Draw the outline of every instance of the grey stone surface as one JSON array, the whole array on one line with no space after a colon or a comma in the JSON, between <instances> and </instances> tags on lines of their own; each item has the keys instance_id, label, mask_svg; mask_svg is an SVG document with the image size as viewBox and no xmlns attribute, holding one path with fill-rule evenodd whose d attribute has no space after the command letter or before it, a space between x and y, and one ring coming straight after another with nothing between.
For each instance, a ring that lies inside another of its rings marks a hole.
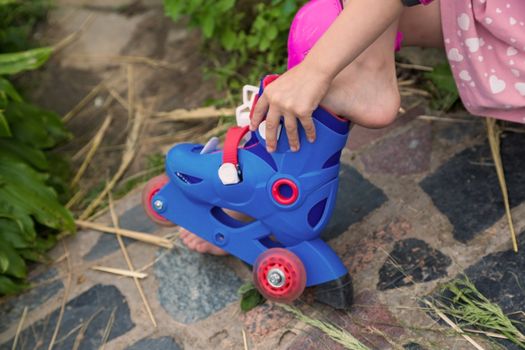
<instances>
[{"instance_id":1,"label":"grey stone surface","mask_svg":"<svg viewBox=\"0 0 525 350\"><path fill-rule=\"evenodd\" d=\"M143 339L126 348L126 350L181 350L181 347L177 344L173 338L166 336L162 337L153 339Z\"/></svg>"},{"instance_id":2,"label":"grey stone surface","mask_svg":"<svg viewBox=\"0 0 525 350\"><path fill-rule=\"evenodd\" d=\"M493 162L488 142L485 144L467 149L454 156L431 175L424 179L420 184L423 189L432 199L435 205L443 214L447 216L454 228L453 234L456 239L462 242L466 242L472 239L475 235L491 226L504 215L504 206L495 168L491 166ZM521 134L503 134L501 145L501 151L511 205L513 207L518 205L525 200L525 137Z\"/></svg>"},{"instance_id":3,"label":"grey stone surface","mask_svg":"<svg viewBox=\"0 0 525 350\"><path fill-rule=\"evenodd\" d=\"M21 317L25 307L27 307L29 312L33 311L55 295L63 288L62 280L56 279L58 274L56 269L52 268L30 280L31 284L35 286L16 298L11 298L0 304L0 333L6 331L13 323L17 324Z\"/></svg>"},{"instance_id":4,"label":"grey stone surface","mask_svg":"<svg viewBox=\"0 0 525 350\"><path fill-rule=\"evenodd\" d=\"M158 229L158 226L148 218L143 209L141 203L124 212L119 218L119 223L121 228L142 232L151 233ZM85 260L92 261L103 257L119 249L118 240L112 235L101 234L97 242L89 252L84 257ZM134 241L132 239L124 238L124 243L127 245Z\"/></svg>"},{"instance_id":5,"label":"grey stone surface","mask_svg":"<svg viewBox=\"0 0 525 350\"><path fill-rule=\"evenodd\" d=\"M367 172L385 174L406 175L428 171L430 164L430 159L432 147L432 128L430 124L423 124L412 128L399 135L388 138L374 146L369 152L363 155L362 160L365 166Z\"/></svg>"},{"instance_id":6,"label":"grey stone surface","mask_svg":"<svg viewBox=\"0 0 525 350\"><path fill-rule=\"evenodd\" d=\"M203 319L220 310L230 303L238 299L237 292L242 282L232 269L225 264L224 257L218 257L191 252L184 248L173 250L155 264L155 274L159 282L159 288L158 292L160 303L164 308L176 321L188 324Z\"/></svg>"},{"instance_id":7,"label":"grey stone surface","mask_svg":"<svg viewBox=\"0 0 525 350\"><path fill-rule=\"evenodd\" d=\"M327 226L322 233L322 238L326 240L332 239L340 235L346 231L350 225L360 221L366 216L379 207L388 199L381 189L374 185L366 179L354 168L344 164L341 164L339 183L339 187L336 204L331 218Z\"/></svg>"},{"instance_id":8,"label":"grey stone surface","mask_svg":"<svg viewBox=\"0 0 525 350\"><path fill-rule=\"evenodd\" d=\"M60 328L53 349L58 350L62 349L67 350L72 349L77 338L81 339L78 349L83 350L97 349L101 345L105 330L110 325L107 342L131 330L134 326L130 316L130 311L126 299L115 286L102 285L98 284L71 300L66 304ZM53 334L59 316L60 308L58 308L49 315L31 325L21 332L18 345L20 349L32 349L36 348L47 349ZM11 349L13 339L8 342L0 345L1 350ZM79 332L83 332L83 337L79 336Z\"/></svg>"},{"instance_id":9,"label":"grey stone surface","mask_svg":"<svg viewBox=\"0 0 525 350\"><path fill-rule=\"evenodd\" d=\"M411 285L415 283L426 282L434 280L447 275L447 268L452 262L450 258L438 250L433 248L423 241L418 239L411 238L396 242L392 251L379 271L379 281L377 286L379 290L386 290Z\"/></svg>"}]
</instances>

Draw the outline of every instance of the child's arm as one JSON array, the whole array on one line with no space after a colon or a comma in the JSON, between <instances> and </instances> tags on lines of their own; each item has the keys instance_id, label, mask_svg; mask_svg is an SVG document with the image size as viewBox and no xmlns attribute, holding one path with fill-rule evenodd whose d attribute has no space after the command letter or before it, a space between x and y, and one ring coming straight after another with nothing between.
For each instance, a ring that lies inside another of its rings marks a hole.
<instances>
[{"instance_id":1,"label":"child's arm","mask_svg":"<svg viewBox=\"0 0 525 350\"><path fill-rule=\"evenodd\" d=\"M303 62L287 72L265 89L264 93L258 101L251 122L251 130L255 130L266 115L266 142L268 151L273 152L276 147L276 133L282 115L284 122L291 150L296 152L299 148L299 143L297 131L297 118L300 121L310 142L315 141L315 130L311 115L326 93L332 80L362 52L378 38L401 14L403 7L401 0L348 0L342 12L326 32L314 46Z\"/></svg>"}]
</instances>

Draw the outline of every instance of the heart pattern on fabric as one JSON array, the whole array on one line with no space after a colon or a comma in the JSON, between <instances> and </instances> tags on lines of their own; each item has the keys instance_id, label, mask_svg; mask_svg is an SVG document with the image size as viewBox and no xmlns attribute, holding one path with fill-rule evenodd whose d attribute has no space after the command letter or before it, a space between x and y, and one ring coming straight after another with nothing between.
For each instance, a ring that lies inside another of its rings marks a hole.
<instances>
[{"instance_id":1,"label":"heart pattern on fabric","mask_svg":"<svg viewBox=\"0 0 525 350\"><path fill-rule=\"evenodd\" d=\"M513 56L518 54L518 53L517 49L511 46L508 47L506 52L507 56Z\"/></svg>"},{"instance_id":2,"label":"heart pattern on fabric","mask_svg":"<svg viewBox=\"0 0 525 350\"><path fill-rule=\"evenodd\" d=\"M463 61L464 57L459 51L457 48L453 48L449 50L448 55L448 59L452 61L459 62Z\"/></svg>"},{"instance_id":3,"label":"heart pattern on fabric","mask_svg":"<svg viewBox=\"0 0 525 350\"><path fill-rule=\"evenodd\" d=\"M462 13L457 19L458 26L464 31L467 31L470 27L470 20L469 16L465 13Z\"/></svg>"},{"instance_id":4,"label":"heart pattern on fabric","mask_svg":"<svg viewBox=\"0 0 525 350\"><path fill-rule=\"evenodd\" d=\"M460 79L464 80L465 81L471 81L472 79L472 78L469 72L465 70L462 70L459 74Z\"/></svg>"},{"instance_id":5,"label":"heart pattern on fabric","mask_svg":"<svg viewBox=\"0 0 525 350\"><path fill-rule=\"evenodd\" d=\"M497 77L498 76L492 75L491 75L489 79L490 88L493 94L497 94L500 93L505 90L506 86L506 83L502 80Z\"/></svg>"},{"instance_id":6,"label":"heart pattern on fabric","mask_svg":"<svg viewBox=\"0 0 525 350\"><path fill-rule=\"evenodd\" d=\"M521 96L525 96L525 83L521 82L517 83L515 85L516 90L519 92Z\"/></svg>"},{"instance_id":7,"label":"heart pattern on fabric","mask_svg":"<svg viewBox=\"0 0 525 350\"><path fill-rule=\"evenodd\" d=\"M466 44L469 50L469 51L473 53L478 51L481 44L481 42L479 38L473 37L475 38L469 38L465 40L465 44Z\"/></svg>"}]
</instances>

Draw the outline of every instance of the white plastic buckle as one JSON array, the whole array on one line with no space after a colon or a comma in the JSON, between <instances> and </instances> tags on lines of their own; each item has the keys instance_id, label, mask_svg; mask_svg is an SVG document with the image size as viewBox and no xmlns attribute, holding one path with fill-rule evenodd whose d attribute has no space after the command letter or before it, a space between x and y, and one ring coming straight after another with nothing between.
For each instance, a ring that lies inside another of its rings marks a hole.
<instances>
[{"instance_id":1,"label":"white plastic buckle","mask_svg":"<svg viewBox=\"0 0 525 350\"><path fill-rule=\"evenodd\" d=\"M250 125L250 120L249 118L251 109L253 105L255 98L259 92L259 87L250 85L244 85L242 93L243 100L243 104L236 108L236 119L237 125L241 127Z\"/></svg>"},{"instance_id":2,"label":"white plastic buckle","mask_svg":"<svg viewBox=\"0 0 525 350\"><path fill-rule=\"evenodd\" d=\"M218 171L218 175L223 185L230 185L239 183L241 181L240 172L240 171L236 165L232 163L224 163L219 167Z\"/></svg>"}]
</instances>

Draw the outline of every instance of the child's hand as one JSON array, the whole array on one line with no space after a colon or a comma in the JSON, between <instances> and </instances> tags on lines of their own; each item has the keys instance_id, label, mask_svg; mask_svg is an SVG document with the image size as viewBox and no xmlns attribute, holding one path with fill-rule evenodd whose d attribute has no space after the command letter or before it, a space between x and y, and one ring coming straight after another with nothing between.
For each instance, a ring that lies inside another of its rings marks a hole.
<instances>
[{"instance_id":1,"label":"child's hand","mask_svg":"<svg viewBox=\"0 0 525 350\"><path fill-rule=\"evenodd\" d=\"M281 116L284 116L284 124L288 138L291 151L299 151L299 145L297 118L305 130L308 141L313 142L316 138L312 114L328 90L330 80L323 75L308 67L303 62L287 72L266 87L263 94L257 102L251 121L250 130L256 130L266 114L266 131L265 136L268 152L274 152L277 144L277 133Z\"/></svg>"}]
</instances>

